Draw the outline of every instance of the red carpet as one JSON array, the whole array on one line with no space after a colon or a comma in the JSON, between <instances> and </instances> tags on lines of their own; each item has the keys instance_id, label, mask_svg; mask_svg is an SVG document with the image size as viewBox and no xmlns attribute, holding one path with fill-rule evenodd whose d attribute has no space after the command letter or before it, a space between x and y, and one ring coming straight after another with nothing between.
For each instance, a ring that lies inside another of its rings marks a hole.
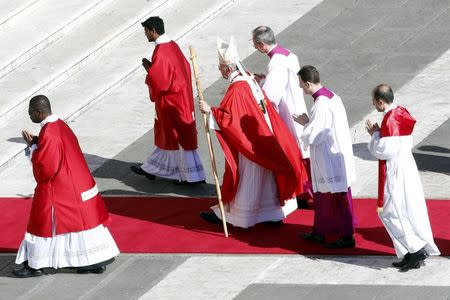
<instances>
[{"instance_id":1,"label":"red carpet","mask_svg":"<svg viewBox=\"0 0 450 300\"><path fill-rule=\"evenodd\" d=\"M279 227L268 227L261 224L250 229L229 228L230 238L224 238L221 226L205 223L198 215L199 211L206 210L215 203L213 199L179 198L122 197L118 198L104 198L114 220L109 227L122 253L228 253L257 254L291 254L295 253L308 254L365 255L379 255L394 254L391 241L375 212L375 199L355 199L354 203L358 224L355 236L358 247L351 249L330 250L311 242L307 242L299 239L299 232L310 232L313 219L313 210L298 210L287 218L284 225ZM9 198L1 198L0 203L0 252L15 252L20 244L24 233L31 203L31 199ZM450 256L450 224L448 220L450 205L450 200L428 200L427 204L435 241L443 255Z\"/></svg>"}]
</instances>

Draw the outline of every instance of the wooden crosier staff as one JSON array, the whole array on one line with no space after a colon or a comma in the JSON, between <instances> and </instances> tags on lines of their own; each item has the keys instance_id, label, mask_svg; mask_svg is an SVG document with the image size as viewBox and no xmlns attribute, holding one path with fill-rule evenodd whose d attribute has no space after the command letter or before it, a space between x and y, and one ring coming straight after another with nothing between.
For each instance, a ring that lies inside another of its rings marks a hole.
<instances>
[{"instance_id":1,"label":"wooden crosier staff","mask_svg":"<svg viewBox=\"0 0 450 300\"><path fill-rule=\"evenodd\" d=\"M207 115L204 113L202 113L203 118L203 122L205 130L206 136L212 168L218 200L218 202L222 218L222 220L225 236L228 237L228 233L226 220L220 187L217 171L214 153L208 124ZM199 101L204 101L201 85L198 73L198 69L195 52L192 46L189 47L190 53L190 58L192 62L193 66L194 76L196 82L197 92L198 90Z\"/></svg>"}]
</instances>

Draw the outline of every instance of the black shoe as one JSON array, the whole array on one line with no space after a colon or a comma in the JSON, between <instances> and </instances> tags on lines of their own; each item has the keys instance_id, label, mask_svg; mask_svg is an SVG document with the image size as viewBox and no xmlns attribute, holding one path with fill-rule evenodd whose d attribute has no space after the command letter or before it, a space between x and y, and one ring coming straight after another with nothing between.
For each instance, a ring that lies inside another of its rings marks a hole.
<instances>
[{"instance_id":1,"label":"black shoe","mask_svg":"<svg viewBox=\"0 0 450 300\"><path fill-rule=\"evenodd\" d=\"M187 185L185 186L191 185L206 184L206 181L204 180L195 182L181 181L174 181L173 183L176 185Z\"/></svg>"},{"instance_id":2,"label":"black shoe","mask_svg":"<svg viewBox=\"0 0 450 300\"><path fill-rule=\"evenodd\" d=\"M412 262L408 263L408 261L406 264L400 268L399 272L406 272L412 269L419 269L420 267L420 261L415 261L417 262Z\"/></svg>"},{"instance_id":3,"label":"black shoe","mask_svg":"<svg viewBox=\"0 0 450 300\"><path fill-rule=\"evenodd\" d=\"M273 227L277 227L283 225L283 221L281 220L277 221L265 221L261 223L267 226Z\"/></svg>"},{"instance_id":4,"label":"black shoe","mask_svg":"<svg viewBox=\"0 0 450 300\"><path fill-rule=\"evenodd\" d=\"M353 237L353 236L351 237L343 237L338 240L335 242L326 244L326 248L334 249L343 248L350 248L355 247L355 241Z\"/></svg>"},{"instance_id":5,"label":"black shoe","mask_svg":"<svg viewBox=\"0 0 450 300\"><path fill-rule=\"evenodd\" d=\"M302 239L306 240L315 241L320 243L324 243L325 241L325 240L324 236L313 232L309 232L311 233L305 233L300 235Z\"/></svg>"},{"instance_id":6,"label":"black shoe","mask_svg":"<svg viewBox=\"0 0 450 300\"><path fill-rule=\"evenodd\" d=\"M132 170L135 174L144 176L150 180L153 180L157 177L154 175L146 172L139 166L130 166L131 172Z\"/></svg>"},{"instance_id":7,"label":"black shoe","mask_svg":"<svg viewBox=\"0 0 450 300\"><path fill-rule=\"evenodd\" d=\"M13 269L12 272L13 275L19 278L37 277L40 276L45 275L45 274L42 270L38 269L34 269L30 267L29 267L27 263L24 263L22 267L17 269Z\"/></svg>"},{"instance_id":8,"label":"black shoe","mask_svg":"<svg viewBox=\"0 0 450 300\"><path fill-rule=\"evenodd\" d=\"M207 222L214 224L222 224L222 220L218 217L216 215L213 211L207 211L209 212L203 211L201 212L200 213L200 217L206 221Z\"/></svg>"},{"instance_id":9,"label":"black shoe","mask_svg":"<svg viewBox=\"0 0 450 300\"><path fill-rule=\"evenodd\" d=\"M410 253L406 253L402 260L397 262L393 262L392 265L395 267L400 268L404 266L407 262L411 254Z\"/></svg>"},{"instance_id":10,"label":"black shoe","mask_svg":"<svg viewBox=\"0 0 450 300\"><path fill-rule=\"evenodd\" d=\"M306 199L298 199L297 197L297 201L298 209L307 209L308 207L308 203Z\"/></svg>"},{"instance_id":11,"label":"black shoe","mask_svg":"<svg viewBox=\"0 0 450 300\"><path fill-rule=\"evenodd\" d=\"M414 253L411 253L405 264L401 267L400 272L406 272L410 270L411 269L416 269L420 268L420 263L424 261L428 256L428 254L424 248L423 248L418 251Z\"/></svg>"}]
</instances>

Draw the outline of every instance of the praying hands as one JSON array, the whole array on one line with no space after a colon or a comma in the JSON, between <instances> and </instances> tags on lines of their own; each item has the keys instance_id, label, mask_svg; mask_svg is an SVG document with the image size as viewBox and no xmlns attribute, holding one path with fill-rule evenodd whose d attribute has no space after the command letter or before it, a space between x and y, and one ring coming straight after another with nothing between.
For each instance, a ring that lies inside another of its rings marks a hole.
<instances>
[{"instance_id":1,"label":"praying hands","mask_svg":"<svg viewBox=\"0 0 450 300\"><path fill-rule=\"evenodd\" d=\"M372 123L372 121L370 120L366 120L366 129L368 133L372 136L376 131L380 131L380 127L379 127L378 123Z\"/></svg>"}]
</instances>

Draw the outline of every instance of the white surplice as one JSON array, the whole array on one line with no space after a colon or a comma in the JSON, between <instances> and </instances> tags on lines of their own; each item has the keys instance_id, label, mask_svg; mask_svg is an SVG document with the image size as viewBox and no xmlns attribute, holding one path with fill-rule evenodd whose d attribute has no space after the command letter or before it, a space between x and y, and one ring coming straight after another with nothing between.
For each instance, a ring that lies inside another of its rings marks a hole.
<instances>
[{"instance_id":1,"label":"white surplice","mask_svg":"<svg viewBox=\"0 0 450 300\"><path fill-rule=\"evenodd\" d=\"M391 136L380 138L380 132L375 132L372 136L371 140L368 146L369 151L372 155L381 160L386 160L386 179L384 191L384 198L383 211L379 215L385 227L393 242L397 256L401 258L407 253L414 253L424 247L429 255L439 255L440 253L434 242L422 186L418 170L411 150L413 146L413 140L411 135L407 136ZM384 112L386 113L397 106L393 104Z\"/></svg>"},{"instance_id":2,"label":"white surplice","mask_svg":"<svg viewBox=\"0 0 450 300\"><path fill-rule=\"evenodd\" d=\"M285 218L289 214L297 209L297 203L295 197L286 201L283 207L280 205L275 178L272 172L262 167L248 159L239 152L238 163L238 169L240 177L237 190L234 199L227 205L225 205L225 211L226 221L234 226L245 228L251 227L258 223L269 221L279 221ZM245 80L242 76L237 76L238 72L235 72L230 75L230 82ZM216 130L220 130L212 114L210 114L210 128ZM217 217L222 218L218 205L211 207ZM267 123L271 121L266 119Z\"/></svg>"},{"instance_id":3,"label":"white surplice","mask_svg":"<svg viewBox=\"0 0 450 300\"><path fill-rule=\"evenodd\" d=\"M265 78L262 82L262 88L270 101L274 104L278 111L280 116L286 124L296 139L302 154L303 159L310 157L309 150L305 150L301 136L303 130L303 126L293 120L292 115L300 115L307 112L302 88L299 85L299 81L297 73L300 69L299 61L296 55L291 52L287 55L277 53L273 54L270 60Z\"/></svg>"},{"instance_id":4,"label":"white surplice","mask_svg":"<svg viewBox=\"0 0 450 300\"><path fill-rule=\"evenodd\" d=\"M330 100L327 96L322 96L317 97L311 110L310 120L305 126L301 137L305 147L309 147L311 158L311 171L312 183L314 192L328 193L346 192L355 178L355 172L354 161L351 137L346 112L344 106L340 97L335 94Z\"/></svg>"},{"instance_id":5,"label":"white surplice","mask_svg":"<svg viewBox=\"0 0 450 300\"><path fill-rule=\"evenodd\" d=\"M155 149L147 159L147 161L140 167L146 172L159 177L181 181L194 182L205 180L205 173L197 150L193 150L185 151L180 145L178 150L166 150L155 147Z\"/></svg>"}]
</instances>

